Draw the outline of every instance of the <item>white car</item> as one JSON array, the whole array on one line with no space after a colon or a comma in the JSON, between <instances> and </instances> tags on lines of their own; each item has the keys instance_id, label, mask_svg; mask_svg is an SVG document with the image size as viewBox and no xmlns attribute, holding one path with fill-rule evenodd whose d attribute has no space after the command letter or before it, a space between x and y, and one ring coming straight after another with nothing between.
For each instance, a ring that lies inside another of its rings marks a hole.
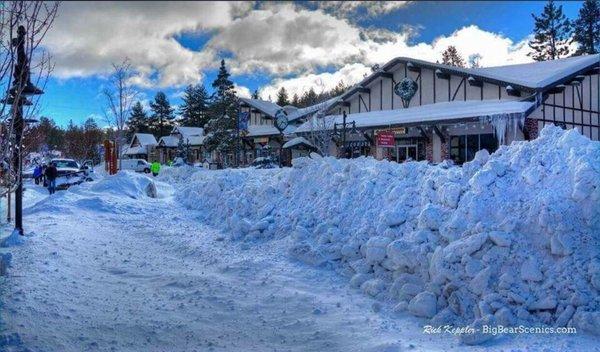
<instances>
[{"instance_id":1,"label":"white car","mask_svg":"<svg viewBox=\"0 0 600 352\"><path fill-rule=\"evenodd\" d=\"M139 172L150 173L150 169L151 165L146 160L142 159L121 159L120 162L120 170L131 170L137 172Z\"/></svg>"}]
</instances>

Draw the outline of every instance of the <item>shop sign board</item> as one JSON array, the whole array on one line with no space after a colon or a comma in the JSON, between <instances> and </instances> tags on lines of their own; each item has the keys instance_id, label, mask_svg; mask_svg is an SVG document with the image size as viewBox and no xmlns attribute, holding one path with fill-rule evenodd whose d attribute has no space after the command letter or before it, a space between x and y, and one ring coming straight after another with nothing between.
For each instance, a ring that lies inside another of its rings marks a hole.
<instances>
[{"instance_id":1,"label":"shop sign board","mask_svg":"<svg viewBox=\"0 0 600 352\"><path fill-rule=\"evenodd\" d=\"M382 147L394 147L395 145L395 133L392 131L379 131L376 138L377 144L377 146Z\"/></svg>"}]
</instances>

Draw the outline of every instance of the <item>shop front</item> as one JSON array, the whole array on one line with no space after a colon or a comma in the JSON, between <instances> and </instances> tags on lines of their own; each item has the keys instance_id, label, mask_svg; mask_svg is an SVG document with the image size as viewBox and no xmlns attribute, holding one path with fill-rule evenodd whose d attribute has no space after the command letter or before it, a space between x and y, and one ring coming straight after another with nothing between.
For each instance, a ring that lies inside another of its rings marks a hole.
<instances>
[{"instance_id":1,"label":"shop front","mask_svg":"<svg viewBox=\"0 0 600 352\"><path fill-rule=\"evenodd\" d=\"M376 141L377 145L377 153L376 157L379 159L385 159L399 163L407 161L420 161L426 159L426 148L427 138L419 135L410 128L404 127L391 128L375 130Z\"/></svg>"}]
</instances>

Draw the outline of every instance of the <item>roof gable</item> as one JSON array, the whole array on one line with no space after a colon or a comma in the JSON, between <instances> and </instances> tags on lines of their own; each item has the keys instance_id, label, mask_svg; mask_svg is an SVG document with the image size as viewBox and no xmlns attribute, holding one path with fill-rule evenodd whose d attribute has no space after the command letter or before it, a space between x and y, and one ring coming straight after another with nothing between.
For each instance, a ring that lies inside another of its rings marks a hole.
<instances>
[{"instance_id":1,"label":"roof gable","mask_svg":"<svg viewBox=\"0 0 600 352\"><path fill-rule=\"evenodd\" d=\"M276 112L282 108L278 105L269 101L266 101L258 99L240 98L241 101L254 108L260 111L266 115L273 118L275 117Z\"/></svg>"}]
</instances>

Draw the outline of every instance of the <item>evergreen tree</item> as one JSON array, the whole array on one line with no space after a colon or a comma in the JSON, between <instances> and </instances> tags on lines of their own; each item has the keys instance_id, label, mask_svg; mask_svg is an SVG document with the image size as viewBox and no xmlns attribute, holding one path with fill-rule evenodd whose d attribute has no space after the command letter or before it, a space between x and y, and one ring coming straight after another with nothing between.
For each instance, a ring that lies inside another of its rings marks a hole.
<instances>
[{"instance_id":1,"label":"evergreen tree","mask_svg":"<svg viewBox=\"0 0 600 352\"><path fill-rule=\"evenodd\" d=\"M297 93L294 93L291 104L292 105L296 107L300 106L299 105L299 98Z\"/></svg>"},{"instance_id":2,"label":"evergreen tree","mask_svg":"<svg viewBox=\"0 0 600 352\"><path fill-rule=\"evenodd\" d=\"M253 93L251 97L253 99L260 99L259 97L259 93L257 88Z\"/></svg>"},{"instance_id":3,"label":"evergreen tree","mask_svg":"<svg viewBox=\"0 0 600 352\"><path fill-rule=\"evenodd\" d=\"M281 87L277 94L277 97L276 104L282 107L288 105L289 105L288 94L284 87Z\"/></svg>"},{"instance_id":4,"label":"evergreen tree","mask_svg":"<svg viewBox=\"0 0 600 352\"><path fill-rule=\"evenodd\" d=\"M174 124L174 110L171 106L164 92L158 92L155 97L154 101L150 103L151 111L152 109L151 123L150 127L152 132L157 139L164 135L170 131Z\"/></svg>"},{"instance_id":5,"label":"evergreen tree","mask_svg":"<svg viewBox=\"0 0 600 352\"><path fill-rule=\"evenodd\" d=\"M578 18L573 22L574 36L574 40L579 45L575 55L590 54L597 54L600 50L600 2L597 0L585 0L584 5L580 8Z\"/></svg>"},{"instance_id":6,"label":"evergreen tree","mask_svg":"<svg viewBox=\"0 0 600 352\"><path fill-rule=\"evenodd\" d=\"M130 140L135 133L149 133L149 120L147 115L143 108L142 104L138 101L132 106L130 117L127 123L127 139Z\"/></svg>"},{"instance_id":7,"label":"evergreen tree","mask_svg":"<svg viewBox=\"0 0 600 352\"><path fill-rule=\"evenodd\" d=\"M186 163L187 163L191 156L191 146L189 142L189 140L184 141L182 136L178 141L177 152L177 157L182 158L182 160Z\"/></svg>"},{"instance_id":8,"label":"evergreen tree","mask_svg":"<svg viewBox=\"0 0 600 352\"><path fill-rule=\"evenodd\" d=\"M535 22L534 27L534 39L529 42L529 46L533 51L527 55L534 57L532 58L537 61L555 60L569 55L569 44L571 32L571 25L569 20L564 14L562 10L562 5L556 6L553 0L550 0L545 6L543 12L539 17L534 14L532 16Z\"/></svg>"},{"instance_id":9,"label":"evergreen tree","mask_svg":"<svg viewBox=\"0 0 600 352\"><path fill-rule=\"evenodd\" d=\"M482 58L482 57L479 53L475 53L475 54L470 55L468 59L469 65L469 67L474 68L480 68L481 66L480 62Z\"/></svg>"},{"instance_id":10,"label":"evergreen tree","mask_svg":"<svg viewBox=\"0 0 600 352\"><path fill-rule=\"evenodd\" d=\"M208 120L208 106L210 97L204 86L198 84L196 85L189 85L184 92L183 103L180 108L180 113L182 117L181 125L193 127L204 127Z\"/></svg>"},{"instance_id":11,"label":"evergreen tree","mask_svg":"<svg viewBox=\"0 0 600 352\"><path fill-rule=\"evenodd\" d=\"M239 103L235 93L233 82L229 79L230 75L225 66L225 61L222 59L218 74L211 86L215 89L209 110L209 121L207 125L207 130L210 134L205 140L205 145L209 151L217 151L221 153L231 152L235 149L237 116L239 108Z\"/></svg>"},{"instance_id":12,"label":"evergreen tree","mask_svg":"<svg viewBox=\"0 0 600 352\"><path fill-rule=\"evenodd\" d=\"M442 54L442 63L446 65L454 66L459 67L465 67L465 63L463 58L462 57L458 52L458 51L455 46L450 45Z\"/></svg>"}]
</instances>

